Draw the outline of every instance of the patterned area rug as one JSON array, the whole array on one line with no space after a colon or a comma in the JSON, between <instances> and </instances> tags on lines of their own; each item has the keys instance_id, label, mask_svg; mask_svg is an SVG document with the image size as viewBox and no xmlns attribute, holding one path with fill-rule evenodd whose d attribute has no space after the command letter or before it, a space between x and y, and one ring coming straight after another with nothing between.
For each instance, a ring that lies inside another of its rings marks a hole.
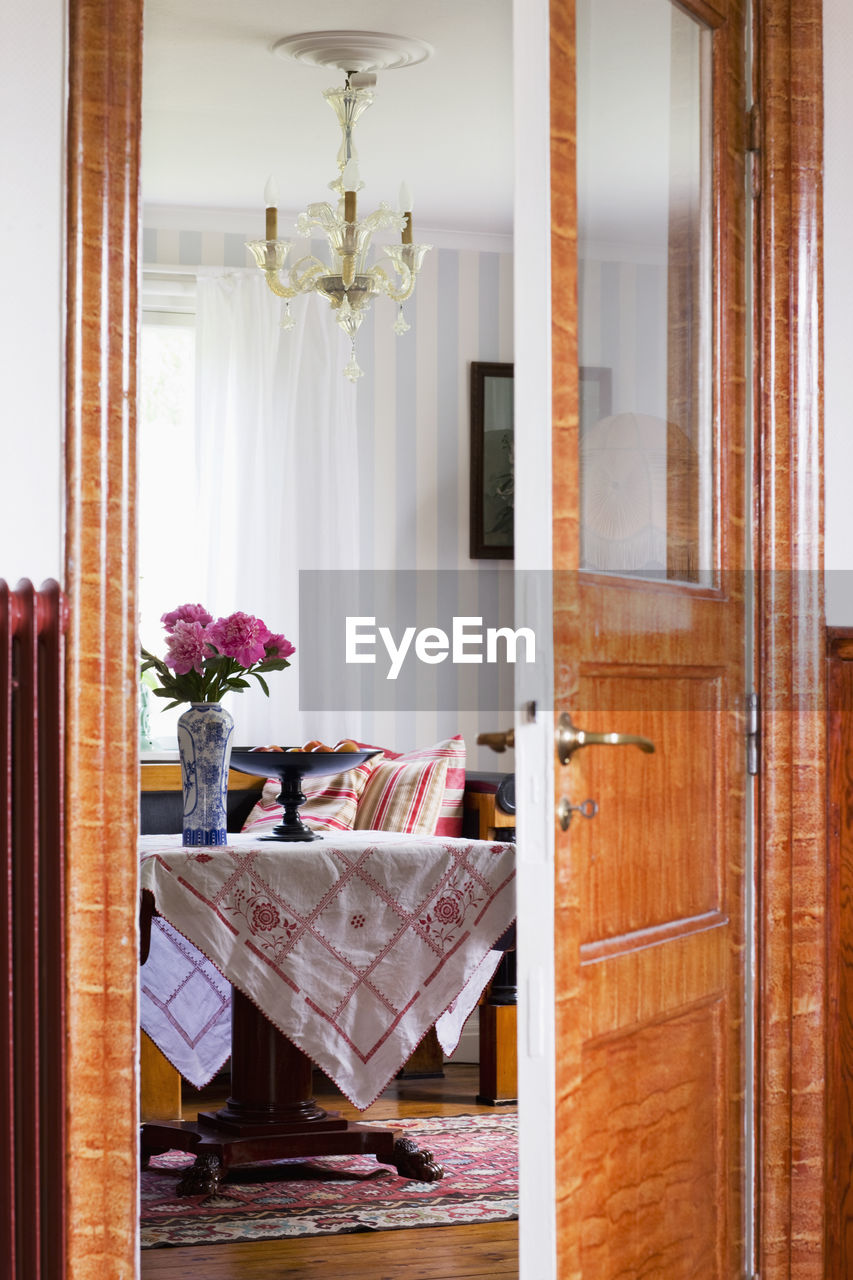
<instances>
[{"instance_id":1,"label":"patterned area rug","mask_svg":"<svg viewBox=\"0 0 853 1280\"><path fill-rule=\"evenodd\" d=\"M400 1178L391 1167L378 1164L373 1156L326 1157L312 1161L286 1161L287 1177L269 1181L269 1162L232 1171L217 1196L204 1200L174 1195L179 1173L193 1158L174 1151L152 1159L149 1169L142 1174L141 1209L142 1248L219 1243L509 1220L517 1217L517 1115L502 1113L493 1115L458 1116L384 1121L380 1123L401 1127L446 1168L443 1180L429 1184Z\"/></svg>"}]
</instances>

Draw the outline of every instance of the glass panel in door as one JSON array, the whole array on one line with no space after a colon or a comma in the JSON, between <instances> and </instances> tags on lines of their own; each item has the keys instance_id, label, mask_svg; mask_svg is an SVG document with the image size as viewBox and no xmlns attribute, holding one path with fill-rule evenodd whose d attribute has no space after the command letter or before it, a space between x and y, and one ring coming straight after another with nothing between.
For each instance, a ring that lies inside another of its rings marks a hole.
<instances>
[{"instance_id":1,"label":"glass panel in door","mask_svg":"<svg viewBox=\"0 0 853 1280\"><path fill-rule=\"evenodd\" d=\"M581 567L590 571L712 584L716 565L712 350L712 198L711 31L668 0L578 0L578 183Z\"/></svg>"}]
</instances>

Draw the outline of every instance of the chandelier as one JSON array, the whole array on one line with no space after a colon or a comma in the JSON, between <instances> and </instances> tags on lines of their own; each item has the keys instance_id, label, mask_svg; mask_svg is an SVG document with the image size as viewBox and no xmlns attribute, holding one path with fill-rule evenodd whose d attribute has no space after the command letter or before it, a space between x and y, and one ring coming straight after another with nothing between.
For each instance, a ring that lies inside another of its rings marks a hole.
<instances>
[{"instance_id":1,"label":"chandelier","mask_svg":"<svg viewBox=\"0 0 853 1280\"><path fill-rule=\"evenodd\" d=\"M413 243L411 194L407 184L401 184L397 209L382 201L375 210L359 218L358 197L365 184L361 180L353 134L358 119L373 102L375 77L360 54L346 55L337 50L333 55L347 75L343 87L327 89L323 96L335 112L343 136L337 158L338 174L328 185L338 198L334 204L326 201L311 204L297 217L296 230L300 237L311 237L318 228L327 238L328 260L324 262L310 253L288 264L292 241L278 238L278 194L272 178L267 183L264 194L266 210L265 239L248 242L248 246L271 291L285 302L281 327L288 329L296 324L290 312L290 301L300 294L316 292L328 300L337 323L350 338L352 354L343 372L353 383L363 375L356 358L356 336L375 295L384 294L397 303L397 317L392 329L398 336L410 330L402 306L412 295L424 257L431 245ZM281 52L326 66L333 59L316 57L316 38L349 33L308 33L315 41L310 57L305 55L305 36L278 43L287 47ZM374 234L384 230L399 232L400 242L380 245L386 259L367 265ZM382 66L407 65L403 62L384 62ZM365 32L376 41L388 38ZM346 70L348 55L355 65Z\"/></svg>"}]
</instances>

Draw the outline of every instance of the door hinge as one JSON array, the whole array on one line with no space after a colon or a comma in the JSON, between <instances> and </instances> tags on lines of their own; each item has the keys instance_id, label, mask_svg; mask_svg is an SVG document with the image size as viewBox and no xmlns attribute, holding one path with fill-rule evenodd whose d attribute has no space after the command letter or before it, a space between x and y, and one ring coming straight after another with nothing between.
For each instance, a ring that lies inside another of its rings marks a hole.
<instances>
[{"instance_id":1,"label":"door hinge","mask_svg":"<svg viewBox=\"0 0 853 1280\"><path fill-rule=\"evenodd\" d=\"M749 156L750 184L752 199L758 198L761 193L761 170L760 159L762 148L762 123L760 109L756 102L747 111L746 135L746 150Z\"/></svg>"},{"instance_id":2,"label":"door hinge","mask_svg":"<svg viewBox=\"0 0 853 1280\"><path fill-rule=\"evenodd\" d=\"M759 774L760 747L760 702L758 692L752 691L746 697L746 740L747 772L751 777Z\"/></svg>"}]
</instances>

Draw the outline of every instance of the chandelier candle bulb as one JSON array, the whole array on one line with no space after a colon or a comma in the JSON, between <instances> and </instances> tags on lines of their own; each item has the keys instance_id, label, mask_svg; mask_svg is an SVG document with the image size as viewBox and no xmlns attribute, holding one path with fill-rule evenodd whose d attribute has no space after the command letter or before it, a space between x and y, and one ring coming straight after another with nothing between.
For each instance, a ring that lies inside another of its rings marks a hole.
<instances>
[{"instance_id":1,"label":"chandelier candle bulb","mask_svg":"<svg viewBox=\"0 0 853 1280\"><path fill-rule=\"evenodd\" d=\"M399 194L399 208L401 212L405 214L406 220L405 224L402 230L401 242L404 244L413 244L412 214L413 202L411 190L407 183L403 182L400 187Z\"/></svg>"},{"instance_id":2,"label":"chandelier candle bulb","mask_svg":"<svg viewBox=\"0 0 853 1280\"><path fill-rule=\"evenodd\" d=\"M264 191L265 213L265 239L269 241L277 239L277 216L278 194L277 185L271 175L267 180Z\"/></svg>"},{"instance_id":3,"label":"chandelier candle bulb","mask_svg":"<svg viewBox=\"0 0 853 1280\"><path fill-rule=\"evenodd\" d=\"M347 223L355 223L356 218L357 191L360 184L360 177L357 163L352 156L343 170L342 181L344 192L344 218Z\"/></svg>"}]
</instances>

